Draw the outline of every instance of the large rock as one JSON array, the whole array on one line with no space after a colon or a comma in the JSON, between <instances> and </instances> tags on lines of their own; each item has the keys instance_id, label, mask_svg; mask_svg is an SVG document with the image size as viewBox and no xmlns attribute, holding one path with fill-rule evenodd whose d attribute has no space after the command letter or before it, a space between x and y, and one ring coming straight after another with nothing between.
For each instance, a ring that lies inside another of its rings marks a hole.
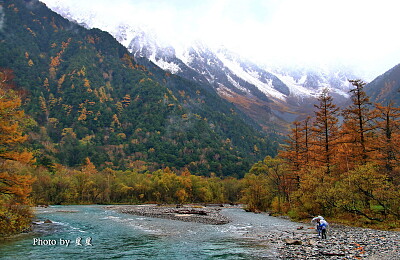
<instances>
[{"instance_id":1,"label":"large rock","mask_svg":"<svg viewBox=\"0 0 400 260\"><path fill-rule=\"evenodd\" d=\"M286 238L288 239L284 239L284 241L286 244L287 245L301 245L303 244L302 241L298 240L290 239Z\"/></svg>"}]
</instances>

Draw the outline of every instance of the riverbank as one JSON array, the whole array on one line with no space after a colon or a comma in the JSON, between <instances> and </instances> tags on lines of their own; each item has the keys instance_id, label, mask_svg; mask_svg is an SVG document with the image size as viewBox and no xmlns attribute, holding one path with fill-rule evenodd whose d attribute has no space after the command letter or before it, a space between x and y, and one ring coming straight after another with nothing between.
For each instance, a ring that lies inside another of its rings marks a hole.
<instances>
[{"instance_id":1,"label":"riverbank","mask_svg":"<svg viewBox=\"0 0 400 260\"><path fill-rule=\"evenodd\" d=\"M104 207L105 209L110 210L114 210L121 213L150 217L169 219L174 220L178 220L188 222L194 222L206 224L219 225L226 224L230 222L228 218L219 213L222 207L214 207L216 206L208 207L192 206L188 205L180 206L137 205L113 205Z\"/></svg>"},{"instance_id":2,"label":"riverbank","mask_svg":"<svg viewBox=\"0 0 400 260\"><path fill-rule=\"evenodd\" d=\"M257 230L243 234L244 238L256 239L264 242L274 248L278 259L352 259L389 260L400 259L400 232L396 231L386 231L347 226L336 224L331 224L327 234L327 239L321 239L317 234L314 228L311 224L306 223L291 230L278 230L266 233ZM116 206L105 206L106 209L128 214L167 219L218 225L230 223L230 220L220 212L223 207L205 207L185 205L180 207L172 206L142 205L118 205Z\"/></svg>"},{"instance_id":3,"label":"riverbank","mask_svg":"<svg viewBox=\"0 0 400 260\"><path fill-rule=\"evenodd\" d=\"M256 234L247 234L247 236L264 240L275 248L279 259L354 259L385 260L391 260L400 259L400 232L394 231L385 231L332 224L327 234L327 239L321 239L311 225L305 225L301 228L290 231L279 231L266 234L254 233Z\"/></svg>"}]
</instances>

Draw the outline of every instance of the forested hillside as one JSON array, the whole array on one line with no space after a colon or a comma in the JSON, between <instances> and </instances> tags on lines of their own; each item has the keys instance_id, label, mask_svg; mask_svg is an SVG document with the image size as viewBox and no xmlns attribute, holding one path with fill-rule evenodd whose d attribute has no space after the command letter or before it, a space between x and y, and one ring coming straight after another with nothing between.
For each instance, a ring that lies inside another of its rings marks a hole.
<instances>
[{"instance_id":1,"label":"forested hillside","mask_svg":"<svg viewBox=\"0 0 400 260\"><path fill-rule=\"evenodd\" d=\"M372 101L384 104L388 104L392 102L398 106L400 103L400 64L394 67L378 77L365 86L366 93L370 96Z\"/></svg>"},{"instance_id":2,"label":"forested hillside","mask_svg":"<svg viewBox=\"0 0 400 260\"><path fill-rule=\"evenodd\" d=\"M400 226L399 178L400 166L400 111L397 105L389 102L390 95L385 95L397 87L395 80L389 81L383 89L376 88L383 104L372 104L364 89L365 83L360 80L351 81L351 106L339 109L327 89L323 92L314 107L316 112L304 120L293 122L286 144L277 157L280 135L276 133L263 134L258 125L205 86L166 72L150 62L138 61L108 33L96 29L88 30L61 17L36 0L0 0L0 235L15 233L29 227L31 215L28 204L151 203L244 203L253 211L268 210L300 219L320 214L345 221L388 229ZM397 76L396 67L389 76Z\"/></svg>"},{"instance_id":3,"label":"forested hillside","mask_svg":"<svg viewBox=\"0 0 400 260\"><path fill-rule=\"evenodd\" d=\"M13 1L1 1L3 22L0 32L0 67L13 70L16 84L23 92L23 109L36 123L29 127L30 143L38 164L52 168L57 163L71 167L81 166L87 157L99 168L125 169L144 164L154 170L168 166L180 170L186 168L196 174L208 175L213 172L218 175L243 176L252 163L268 154L275 155L277 144L256 130L257 125L215 94L207 92L202 86L154 68L150 69L137 63L124 47L108 34L97 29L87 30L64 19L36 0L28 1L17 0Z\"/></svg>"}]
</instances>

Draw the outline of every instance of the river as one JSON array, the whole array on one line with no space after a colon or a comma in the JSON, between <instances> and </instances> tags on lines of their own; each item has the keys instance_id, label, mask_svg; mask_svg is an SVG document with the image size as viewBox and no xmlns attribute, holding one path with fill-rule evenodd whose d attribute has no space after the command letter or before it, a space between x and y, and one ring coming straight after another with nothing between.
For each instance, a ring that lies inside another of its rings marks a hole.
<instances>
[{"instance_id":1,"label":"river","mask_svg":"<svg viewBox=\"0 0 400 260\"><path fill-rule=\"evenodd\" d=\"M223 225L213 225L137 216L119 213L97 206L54 206L36 209L36 217L39 223L35 225L35 233L18 236L10 240L0 241L0 259L7 259L215 259L276 259L276 252L266 241L262 239L262 235L271 232L290 232L300 225L290 221L261 214L248 213L239 208L223 209L221 213L230 218L233 222ZM54 223L42 223L48 218Z\"/></svg>"}]
</instances>

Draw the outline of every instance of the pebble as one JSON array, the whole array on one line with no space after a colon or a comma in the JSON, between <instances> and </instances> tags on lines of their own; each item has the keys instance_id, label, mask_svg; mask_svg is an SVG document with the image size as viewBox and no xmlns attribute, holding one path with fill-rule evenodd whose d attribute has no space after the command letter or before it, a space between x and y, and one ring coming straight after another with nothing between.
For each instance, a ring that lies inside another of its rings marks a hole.
<instances>
[{"instance_id":1,"label":"pebble","mask_svg":"<svg viewBox=\"0 0 400 260\"><path fill-rule=\"evenodd\" d=\"M355 259L386 260L393 260L400 259L400 232L392 231L384 231L361 228L338 225L331 225L327 235L327 239L321 239L317 234L315 230L303 230L285 234L278 232L273 232L265 235L261 238L271 241L275 247L280 259ZM285 242L289 240L301 241L302 244L292 245Z\"/></svg>"}]
</instances>

